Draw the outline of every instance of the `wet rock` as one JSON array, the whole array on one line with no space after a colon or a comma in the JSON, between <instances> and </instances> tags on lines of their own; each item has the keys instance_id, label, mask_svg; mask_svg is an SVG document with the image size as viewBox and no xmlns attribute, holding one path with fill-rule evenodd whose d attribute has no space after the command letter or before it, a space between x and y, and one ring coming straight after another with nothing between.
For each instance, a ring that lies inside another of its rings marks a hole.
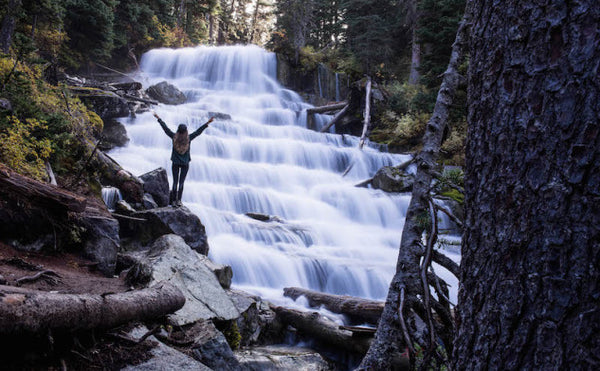
<instances>
[{"instance_id":1,"label":"wet rock","mask_svg":"<svg viewBox=\"0 0 600 371\"><path fill-rule=\"evenodd\" d=\"M179 288L185 294L186 300L184 307L169 316L169 321L175 325L184 325L207 319L230 320L238 318L240 314L233 302L222 288L214 274L205 264L201 256L190 248L181 237L174 235L166 235L158 239L146 253L152 268L152 278L149 284L151 286L162 281L167 281Z\"/></svg>"},{"instance_id":2,"label":"wet rock","mask_svg":"<svg viewBox=\"0 0 600 371\"><path fill-rule=\"evenodd\" d=\"M380 189L386 192L411 192L414 182L414 175L398 169L395 167L391 167L387 166L382 168L376 173L371 182L372 188Z\"/></svg>"},{"instance_id":3,"label":"wet rock","mask_svg":"<svg viewBox=\"0 0 600 371\"><path fill-rule=\"evenodd\" d=\"M229 114L218 112L210 112L208 113L209 117L213 117L217 120L231 120L231 116Z\"/></svg>"},{"instance_id":4,"label":"wet rock","mask_svg":"<svg viewBox=\"0 0 600 371\"><path fill-rule=\"evenodd\" d=\"M239 369L239 363L225 337L215 326L211 321L199 321L186 331L187 337L191 336L195 339L191 348L195 359L214 370L235 370Z\"/></svg>"},{"instance_id":5,"label":"wet rock","mask_svg":"<svg viewBox=\"0 0 600 371\"><path fill-rule=\"evenodd\" d=\"M119 169L116 173L112 182L109 182L110 185L114 185L119 189L124 200L130 203L135 204L142 204L144 192L143 187L143 182L138 178L123 169Z\"/></svg>"},{"instance_id":6,"label":"wet rock","mask_svg":"<svg viewBox=\"0 0 600 371\"><path fill-rule=\"evenodd\" d=\"M121 370L131 371L162 370L177 370L182 371L186 370L193 371L208 371L212 370L201 363L190 357L158 341L154 336L150 336L146 341L151 341L157 346L150 351L152 358L140 364L125 367ZM139 339L149 331L145 326L140 326L133 329L128 335L135 340Z\"/></svg>"},{"instance_id":7,"label":"wet rock","mask_svg":"<svg viewBox=\"0 0 600 371\"><path fill-rule=\"evenodd\" d=\"M113 119L107 119L104 121L104 125L102 133L102 139L99 145L99 149L106 151L110 150L116 147L122 147L126 145L129 141L126 130L123 124Z\"/></svg>"},{"instance_id":8,"label":"wet rock","mask_svg":"<svg viewBox=\"0 0 600 371\"><path fill-rule=\"evenodd\" d=\"M144 196L143 200L143 204L145 209L154 209L159 207L157 203L155 201L152 195L148 193L145 193Z\"/></svg>"},{"instance_id":9,"label":"wet rock","mask_svg":"<svg viewBox=\"0 0 600 371\"><path fill-rule=\"evenodd\" d=\"M183 207L174 208L170 207L164 207L149 210L134 212L131 216L141 220L121 219L121 238L133 245L147 246L163 235L172 234L178 235L184 239L186 244L196 251L207 256L209 248L205 228L198 217L187 208Z\"/></svg>"},{"instance_id":10,"label":"wet rock","mask_svg":"<svg viewBox=\"0 0 600 371\"><path fill-rule=\"evenodd\" d=\"M161 207L168 206L169 202L169 186L167 172L163 167L159 168L144 174L138 177L144 182L143 188L145 192L150 194L153 198L157 205Z\"/></svg>"},{"instance_id":11,"label":"wet rock","mask_svg":"<svg viewBox=\"0 0 600 371\"><path fill-rule=\"evenodd\" d=\"M277 321L275 312L271 310L270 305L259 297L238 290L231 290L226 291L238 310L242 315L236 321L241 336L240 345L244 346L248 346L260 344L267 344L280 343L284 341L284 331L283 324Z\"/></svg>"},{"instance_id":12,"label":"wet rock","mask_svg":"<svg viewBox=\"0 0 600 371\"><path fill-rule=\"evenodd\" d=\"M136 211L129 203L124 200L120 200L116 202L115 206L115 210L118 212L123 213L127 215L130 215L136 212Z\"/></svg>"},{"instance_id":13,"label":"wet rock","mask_svg":"<svg viewBox=\"0 0 600 371\"><path fill-rule=\"evenodd\" d=\"M126 100L115 93L103 90L89 88L84 91L76 91L77 95L81 101L91 106L92 110L98 114L104 121L112 118L125 117L129 116L130 112L129 107Z\"/></svg>"},{"instance_id":14,"label":"wet rock","mask_svg":"<svg viewBox=\"0 0 600 371\"><path fill-rule=\"evenodd\" d=\"M329 364L321 355L309 349L299 348L284 346L269 346L265 347L258 347L237 352L236 354L243 370L263 371L274 370L304 370L308 371L323 370L334 370L333 365Z\"/></svg>"},{"instance_id":15,"label":"wet rock","mask_svg":"<svg viewBox=\"0 0 600 371\"><path fill-rule=\"evenodd\" d=\"M186 96L178 89L173 85L165 81L161 82L148 88L146 91L149 96L161 103L172 105L184 104L187 100Z\"/></svg>"}]
</instances>

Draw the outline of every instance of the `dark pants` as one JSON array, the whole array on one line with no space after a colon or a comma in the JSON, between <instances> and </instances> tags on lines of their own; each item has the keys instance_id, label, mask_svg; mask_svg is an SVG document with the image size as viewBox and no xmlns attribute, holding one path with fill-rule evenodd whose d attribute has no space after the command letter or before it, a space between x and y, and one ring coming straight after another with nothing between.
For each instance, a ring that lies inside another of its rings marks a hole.
<instances>
[{"instance_id":1,"label":"dark pants","mask_svg":"<svg viewBox=\"0 0 600 371\"><path fill-rule=\"evenodd\" d=\"M185 179L189 169L189 165L180 165L172 164L173 181L173 185L172 190L173 194L176 194L176 199L181 200L184 184Z\"/></svg>"}]
</instances>

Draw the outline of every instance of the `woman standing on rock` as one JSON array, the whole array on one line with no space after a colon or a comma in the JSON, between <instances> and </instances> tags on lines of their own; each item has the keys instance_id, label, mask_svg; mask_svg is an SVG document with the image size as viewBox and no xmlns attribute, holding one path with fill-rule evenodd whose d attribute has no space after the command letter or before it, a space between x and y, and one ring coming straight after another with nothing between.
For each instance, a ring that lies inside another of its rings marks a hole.
<instances>
[{"instance_id":1,"label":"woman standing on rock","mask_svg":"<svg viewBox=\"0 0 600 371\"><path fill-rule=\"evenodd\" d=\"M191 161L190 150L190 145L191 141L200 135L215 118L212 117L203 125L191 134L188 134L187 126L183 124L179 125L177 130L174 134L161 119L156 113L152 113L158 121L164 131L173 141L173 146L171 155L173 179L173 184L169 199L170 206L182 206L181 201L184 183L189 167L189 162Z\"/></svg>"}]
</instances>

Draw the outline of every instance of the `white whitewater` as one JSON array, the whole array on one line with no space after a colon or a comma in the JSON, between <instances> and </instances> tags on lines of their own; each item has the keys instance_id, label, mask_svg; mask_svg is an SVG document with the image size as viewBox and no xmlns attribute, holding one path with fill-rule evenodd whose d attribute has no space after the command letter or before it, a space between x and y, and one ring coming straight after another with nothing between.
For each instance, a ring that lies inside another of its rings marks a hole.
<instances>
[{"instance_id":1,"label":"white whitewater","mask_svg":"<svg viewBox=\"0 0 600 371\"><path fill-rule=\"evenodd\" d=\"M309 107L295 92L283 88L276 80L276 55L254 46L230 46L152 50L143 56L141 65L144 82L148 85L167 80L185 92L189 102L179 106L160 106L155 110L174 131L179 123L185 123L192 132L215 113L229 114L231 119L218 119L191 144L192 160L183 195L183 203L199 216L207 230L211 258L215 261L233 266L234 286L275 301L282 300L282 287L298 286L324 292L384 300L395 266L405 213L410 195L390 195L377 190L358 188L354 185L372 176L382 166L400 164L409 157L381 152L374 146L358 150L356 137L317 133L306 129L305 109ZM128 146L110 153L126 168L138 175L159 167L166 167L171 181L170 141L151 114L147 113L124 121L131 141ZM244 213L260 213L278 217L282 221L262 222L248 217ZM353 168L344 178L343 173L351 163ZM316 123L322 128L325 121Z\"/></svg>"}]
</instances>

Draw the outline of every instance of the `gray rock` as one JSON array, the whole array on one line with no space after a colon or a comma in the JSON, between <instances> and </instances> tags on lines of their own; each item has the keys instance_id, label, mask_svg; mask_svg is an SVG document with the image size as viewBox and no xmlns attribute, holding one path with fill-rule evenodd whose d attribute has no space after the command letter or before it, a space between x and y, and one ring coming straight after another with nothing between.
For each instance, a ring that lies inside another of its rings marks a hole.
<instances>
[{"instance_id":1,"label":"gray rock","mask_svg":"<svg viewBox=\"0 0 600 371\"><path fill-rule=\"evenodd\" d=\"M146 91L149 96L161 103L172 105L184 104L187 100L186 96L178 89L173 85L165 81L161 82L148 88Z\"/></svg>"},{"instance_id":2,"label":"gray rock","mask_svg":"<svg viewBox=\"0 0 600 371\"><path fill-rule=\"evenodd\" d=\"M125 117L129 116L130 112L129 107L125 99L112 92L99 90L91 90L85 94L79 94L78 97L85 103L91 106L92 110L98 114L104 121L112 118Z\"/></svg>"},{"instance_id":3,"label":"gray rock","mask_svg":"<svg viewBox=\"0 0 600 371\"><path fill-rule=\"evenodd\" d=\"M227 265L218 264L212 261L205 256L201 254L201 258L205 264L213 273L219 282L221 286L225 289L230 289L232 280L233 272L231 266Z\"/></svg>"},{"instance_id":4,"label":"gray rock","mask_svg":"<svg viewBox=\"0 0 600 371\"><path fill-rule=\"evenodd\" d=\"M10 101L8 99L4 98L0 98L0 109L9 110L7 111L12 111L12 105Z\"/></svg>"},{"instance_id":5,"label":"gray rock","mask_svg":"<svg viewBox=\"0 0 600 371\"><path fill-rule=\"evenodd\" d=\"M209 117L213 117L217 120L231 120L231 116L229 114L218 112L210 112L208 113Z\"/></svg>"},{"instance_id":6,"label":"gray rock","mask_svg":"<svg viewBox=\"0 0 600 371\"><path fill-rule=\"evenodd\" d=\"M104 151L110 150L116 147L122 147L126 145L129 141L129 140L125 126L121 123L113 119L105 119L102 134L102 139L100 143L99 148Z\"/></svg>"},{"instance_id":7,"label":"gray rock","mask_svg":"<svg viewBox=\"0 0 600 371\"><path fill-rule=\"evenodd\" d=\"M109 85L111 86L117 90L130 91L134 91L141 90L143 87L141 83L136 81L131 81L133 82L127 82L113 83Z\"/></svg>"},{"instance_id":8,"label":"gray rock","mask_svg":"<svg viewBox=\"0 0 600 371\"><path fill-rule=\"evenodd\" d=\"M155 202L161 207L168 206L169 202L169 186L167 172L163 167L159 168L144 174L138 177L144 182L144 191L152 196Z\"/></svg>"},{"instance_id":9,"label":"gray rock","mask_svg":"<svg viewBox=\"0 0 600 371\"><path fill-rule=\"evenodd\" d=\"M144 196L143 200L143 204L145 209L154 209L159 207L157 203L155 201L152 195L148 193L145 193Z\"/></svg>"},{"instance_id":10,"label":"gray rock","mask_svg":"<svg viewBox=\"0 0 600 371\"><path fill-rule=\"evenodd\" d=\"M129 215L135 213L136 211L127 201L123 200L120 200L116 202L115 206L115 210L122 213Z\"/></svg>"},{"instance_id":11,"label":"gray rock","mask_svg":"<svg viewBox=\"0 0 600 371\"><path fill-rule=\"evenodd\" d=\"M398 169L394 167L387 166L382 168L376 173L371 182L372 188L380 189L386 192L411 192L414 182L414 175Z\"/></svg>"},{"instance_id":12,"label":"gray rock","mask_svg":"<svg viewBox=\"0 0 600 371\"><path fill-rule=\"evenodd\" d=\"M180 289L186 297L186 303L181 309L169 316L169 320L176 325L184 325L207 319L230 320L237 318L240 314L232 301L223 289L215 276L205 264L201 256L190 248L181 237L174 235L167 235L160 238L153 244L148 252L148 257L152 266L152 279L149 285L151 286L161 281L168 281Z\"/></svg>"},{"instance_id":13,"label":"gray rock","mask_svg":"<svg viewBox=\"0 0 600 371\"><path fill-rule=\"evenodd\" d=\"M237 352L236 354L243 370L260 371L275 371L288 370L301 371L332 370L335 368L330 364L319 354L309 349L299 348L284 346L269 346L265 347L258 347Z\"/></svg>"},{"instance_id":14,"label":"gray rock","mask_svg":"<svg viewBox=\"0 0 600 371\"><path fill-rule=\"evenodd\" d=\"M173 207L164 207L134 213L132 216L141 219L145 221L127 220L121 220L121 234L122 238L132 240L145 246L150 244L159 237L168 234L175 234L182 237L191 248L202 254L207 255L209 248L205 229L197 215L193 213L185 207L171 208Z\"/></svg>"},{"instance_id":15,"label":"gray rock","mask_svg":"<svg viewBox=\"0 0 600 371\"><path fill-rule=\"evenodd\" d=\"M277 321L275 312L271 310L269 304L258 297L239 290L229 290L227 292L238 310L242 314L236 321L241 337L240 344L243 346L249 346L268 343L266 344L280 343L284 341L283 334L283 324Z\"/></svg>"},{"instance_id":16,"label":"gray rock","mask_svg":"<svg viewBox=\"0 0 600 371\"><path fill-rule=\"evenodd\" d=\"M199 321L186 331L187 336L191 336L195 339L192 347L192 351L195 359L214 370L235 370L239 369L239 363L225 337L214 325L211 321Z\"/></svg>"},{"instance_id":17,"label":"gray rock","mask_svg":"<svg viewBox=\"0 0 600 371\"><path fill-rule=\"evenodd\" d=\"M83 215L80 220L81 224L86 231L83 235L84 247L84 254L98 263L98 269L107 276L112 276L115 270L117 255L120 246L119 229L119 224L116 219L100 215Z\"/></svg>"},{"instance_id":18,"label":"gray rock","mask_svg":"<svg viewBox=\"0 0 600 371\"><path fill-rule=\"evenodd\" d=\"M0 285L4 285L8 282L7 281L4 277L4 276L0 274Z\"/></svg>"},{"instance_id":19,"label":"gray rock","mask_svg":"<svg viewBox=\"0 0 600 371\"><path fill-rule=\"evenodd\" d=\"M201 363L190 357L158 341L154 336L150 336L146 341L153 341L157 346L150 351L152 355L151 359L140 364L125 367L121 370L132 371L138 371L159 370L163 371L177 370L182 371L186 370L193 371L197 370L202 371L208 371L212 370ZM132 330L128 335L132 338L137 340L147 333L148 329L142 325Z\"/></svg>"}]
</instances>

